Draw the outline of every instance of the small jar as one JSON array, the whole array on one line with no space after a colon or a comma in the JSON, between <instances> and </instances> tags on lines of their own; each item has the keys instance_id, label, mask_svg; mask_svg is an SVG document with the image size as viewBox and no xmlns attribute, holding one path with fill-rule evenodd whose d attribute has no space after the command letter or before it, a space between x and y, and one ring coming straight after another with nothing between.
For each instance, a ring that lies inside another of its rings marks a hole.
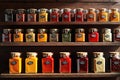
<instances>
[{"instance_id":1,"label":"small jar","mask_svg":"<svg viewBox=\"0 0 120 80\"><path fill-rule=\"evenodd\" d=\"M120 42L120 28L115 28L114 31L114 42Z\"/></svg>"},{"instance_id":2,"label":"small jar","mask_svg":"<svg viewBox=\"0 0 120 80\"><path fill-rule=\"evenodd\" d=\"M120 72L120 52L110 52L110 71L113 72Z\"/></svg>"},{"instance_id":3,"label":"small jar","mask_svg":"<svg viewBox=\"0 0 120 80\"><path fill-rule=\"evenodd\" d=\"M35 9L31 8L33 9L28 9L27 12L27 21L30 22L36 22L36 18L37 14L36 15L37 9Z\"/></svg>"},{"instance_id":4,"label":"small jar","mask_svg":"<svg viewBox=\"0 0 120 80\"><path fill-rule=\"evenodd\" d=\"M62 21L65 22L71 22L71 9L69 8L65 8L63 9L62 10Z\"/></svg>"},{"instance_id":5,"label":"small jar","mask_svg":"<svg viewBox=\"0 0 120 80\"><path fill-rule=\"evenodd\" d=\"M38 32L38 42L47 42L47 38L48 38L47 34L47 30L45 29L39 29Z\"/></svg>"},{"instance_id":6,"label":"small jar","mask_svg":"<svg viewBox=\"0 0 120 80\"><path fill-rule=\"evenodd\" d=\"M13 41L16 42L23 42L23 36L22 29L15 29L14 32L13 37Z\"/></svg>"},{"instance_id":7,"label":"small jar","mask_svg":"<svg viewBox=\"0 0 120 80\"><path fill-rule=\"evenodd\" d=\"M67 28L65 28L64 30L63 28L62 37L62 42L71 42L71 29Z\"/></svg>"},{"instance_id":8,"label":"small jar","mask_svg":"<svg viewBox=\"0 0 120 80\"><path fill-rule=\"evenodd\" d=\"M79 8L75 9L75 21L78 22L83 22L84 18L83 20L83 8Z\"/></svg>"},{"instance_id":9,"label":"small jar","mask_svg":"<svg viewBox=\"0 0 120 80\"><path fill-rule=\"evenodd\" d=\"M87 15L86 13L87 17L87 21L90 22L95 22L96 20L96 16L95 9L93 8L89 8L88 11Z\"/></svg>"},{"instance_id":10,"label":"small jar","mask_svg":"<svg viewBox=\"0 0 120 80\"><path fill-rule=\"evenodd\" d=\"M12 59L11 57L9 60L9 72L10 74L17 73L21 73L22 69L22 59L20 58L21 54L20 52L11 52Z\"/></svg>"},{"instance_id":11,"label":"small jar","mask_svg":"<svg viewBox=\"0 0 120 80\"><path fill-rule=\"evenodd\" d=\"M112 36L111 29L107 28L104 28L102 32L103 32L103 42L112 42Z\"/></svg>"},{"instance_id":12,"label":"small jar","mask_svg":"<svg viewBox=\"0 0 120 80\"><path fill-rule=\"evenodd\" d=\"M37 60L38 62L37 53L35 52L27 52L27 58L25 60L25 72L28 73L37 73L38 68L37 67L38 65Z\"/></svg>"},{"instance_id":13,"label":"small jar","mask_svg":"<svg viewBox=\"0 0 120 80\"><path fill-rule=\"evenodd\" d=\"M53 56L53 53L51 52L43 52L42 65L42 73L54 73L54 60L52 56Z\"/></svg>"},{"instance_id":14,"label":"small jar","mask_svg":"<svg viewBox=\"0 0 120 80\"><path fill-rule=\"evenodd\" d=\"M94 72L97 73L101 73L105 72L105 58L102 56L104 55L103 52L93 52L94 54L94 58L95 56L94 61L94 65L93 63L94 67Z\"/></svg>"},{"instance_id":15,"label":"small jar","mask_svg":"<svg viewBox=\"0 0 120 80\"><path fill-rule=\"evenodd\" d=\"M60 52L60 57L61 57L59 61L60 67L59 68L59 72L62 73L71 73L71 60L70 56L69 58L70 54L69 52Z\"/></svg>"},{"instance_id":16,"label":"small jar","mask_svg":"<svg viewBox=\"0 0 120 80\"><path fill-rule=\"evenodd\" d=\"M13 16L14 12L14 9L6 9L5 12L5 22L13 22L13 18L14 14Z\"/></svg>"},{"instance_id":17,"label":"small jar","mask_svg":"<svg viewBox=\"0 0 120 80\"><path fill-rule=\"evenodd\" d=\"M75 41L78 42L85 42L85 30L83 28L80 28L76 29L75 33L76 31L75 37Z\"/></svg>"},{"instance_id":18,"label":"small jar","mask_svg":"<svg viewBox=\"0 0 120 80\"><path fill-rule=\"evenodd\" d=\"M2 40L2 42L11 42L11 36L12 38L11 29L3 29Z\"/></svg>"},{"instance_id":19,"label":"small jar","mask_svg":"<svg viewBox=\"0 0 120 80\"><path fill-rule=\"evenodd\" d=\"M25 22L25 9L17 9L16 14L16 22Z\"/></svg>"},{"instance_id":20,"label":"small jar","mask_svg":"<svg viewBox=\"0 0 120 80\"><path fill-rule=\"evenodd\" d=\"M58 22L59 20L59 9L57 8L54 8L50 9L50 21L53 22Z\"/></svg>"},{"instance_id":21,"label":"small jar","mask_svg":"<svg viewBox=\"0 0 120 80\"><path fill-rule=\"evenodd\" d=\"M59 38L58 29L50 29L50 34L49 41L52 42L58 42L59 40Z\"/></svg>"},{"instance_id":22,"label":"small jar","mask_svg":"<svg viewBox=\"0 0 120 80\"><path fill-rule=\"evenodd\" d=\"M77 72L80 73L88 73L88 56L87 58L88 53L86 52L77 52L77 58L78 56L77 61Z\"/></svg>"},{"instance_id":23,"label":"small jar","mask_svg":"<svg viewBox=\"0 0 120 80\"><path fill-rule=\"evenodd\" d=\"M34 29L27 29L27 32L25 36L26 36L26 42L35 42L35 36Z\"/></svg>"},{"instance_id":24,"label":"small jar","mask_svg":"<svg viewBox=\"0 0 120 80\"><path fill-rule=\"evenodd\" d=\"M88 38L89 42L99 42L99 36L98 29L96 28L91 28L90 30L89 28L89 33L88 37L89 39Z\"/></svg>"}]
</instances>

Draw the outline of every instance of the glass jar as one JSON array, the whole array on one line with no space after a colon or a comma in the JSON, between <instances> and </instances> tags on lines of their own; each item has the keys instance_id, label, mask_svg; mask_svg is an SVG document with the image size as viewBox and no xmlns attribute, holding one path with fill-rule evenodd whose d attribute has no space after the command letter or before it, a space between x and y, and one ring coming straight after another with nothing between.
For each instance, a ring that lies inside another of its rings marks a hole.
<instances>
[{"instance_id":1,"label":"glass jar","mask_svg":"<svg viewBox=\"0 0 120 80\"><path fill-rule=\"evenodd\" d=\"M88 59L87 54L88 56L87 52L77 52L77 58L78 56L77 61L77 72L80 73L88 73Z\"/></svg>"},{"instance_id":2,"label":"glass jar","mask_svg":"<svg viewBox=\"0 0 120 80\"><path fill-rule=\"evenodd\" d=\"M26 42L35 42L35 36L34 29L27 29L27 32L25 36L26 36Z\"/></svg>"},{"instance_id":3,"label":"glass jar","mask_svg":"<svg viewBox=\"0 0 120 80\"><path fill-rule=\"evenodd\" d=\"M70 56L69 58L70 54L69 52L60 52L60 57L61 57L59 61L59 66L60 64L59 68L59 72L62 73L71 73L71 60Z\"/></svg>"},{"instance_id":4,"label":"glass jar","mask_svg":"<svg viewBox=\"0 0 120 80\"><path fill-rule=\"evenodd\" d=\"M80 28L76 29L75 33L76 31L75 36L75 41L78 42L85 42L85 30L83 28Z\"/></svg>"},{"instance_id":5,"label":"glass jar","mask_svg":"<svg viewBox=\"0 0 120 80\"><path fill-rule=\"evenodd\" d=\"M113 72L120 72L120 52L110 52L110 71Z\"/></svg>"},{"instance_id":6,"label":"glass jar","mask_svg":"<svg viewBox=\"0 0 120 80\"><path fill-rule=\"evenodd\" d=\"M94 72L97 73L101 73L105 72L105 58L102 56L104 55L103 52L94 52L94 58L95 56L94 61Z\"/></svg>"},{"instance_id":7,"label":"glass jar","mask_svg":"<svg viewBox=\"0 0 120 80\"><path fill-rule=\"evenodd\" d=\"M27 12L27 21L30 22L36 22L36 18L37 14L36 15L37 9L35 9L31 8L33 9L28 9Z\"/></svg>"},{"instance_id":8,"label":"glass jar","mask_svg":"<svg viewBox=\"0 0 120 80\"><path fill-rule=\"evenodd\" d=\"M25 9L17 9L16 14L16 22L25 22Z\"/></svg>"},{"instance_id":9,"label":"glass jar","mask_svg":"<svg viewBox=\"0 0 120 80\"><path fill-rule=\"evenodd\" d=\"M62 21L65 22L71 22L71 9L69 8L65 8L63 9L62 10Z\"/></svg>"},{"instance_id":10,"label":"glass jar","mask_svg":"<svg viewBox=\"0 0 120 80\"><path fill-rule=\"evenodd\" d=\"M89 29L89 36L88 34L89 40L88 38L89 42L99 42L99 36L98 29L96 28L93 28Z\"/></svg>"},{"instance_id":11,"label":"glass jar","mask_svg":"<svg viewBox=\"0 0 120 80\"><path fill-rule=\"evenodd\" d=\"M14 9L6 9L5 12L5 22L13 22L13 18L14 14L13 16L14 12Z\"/></svg>"},{"instance_id":12,"label":"glass jar","mask_svg":"<svg viewBox=\"0 0 120 80\"><path fill-rule=\"evenodd\" d=\"M44 8L38 10L39 14L39 22L47 22L48 20L48 13L47 12L48 10Z\"/></svg>"},{"instance_id":13,"label":"glass jar","mask_svg":"<svg viewBox=\"0 0 120 80\"><path fill-rule=\"evenodd\" d=\"M67 28L65 28L64 30L63 28L62 37L62 42L71 42L71 29Z\"/></svg>"},{"instance_id":14,"label":"glass jar","mask_svg":"<svg viewBox=\"0 0 120 80\"><path fill-rule=\"evenodd\" d=\"M52 52L43 52L42 65L42 73L54 73L54 59L53 56L52 58L53 54Z\"/></svg>"},{"instance_id":15,"label":"glass jar","mask_svg":"<svg viewBox=\"0 0 120 80\"><path fill-rule=\"evenodd\" d=\"M25 60L25 72L28 73L37 73L38 68L37 65L38 67L38 63L37 60L38 62L37 53L35 52L27 52L27 58Z\"/></svg>"},{"instance_id":16,"label":"glass jar","mask_svg":"<svg viewBox=\"0 0 120 80\"><path fill-rule=\"evenodd\" d=\"M107 28L104 28L103 31L103 42L112 42L112 36L111 29Z\"/></svg>"},{"instance_id":17,"label":"glass jar","mask_svg":"<svg viewBox=\"0 0 120 80\"><path fill-rule=\"evenodd\" d=\"M110 21L113 22L119 22L120 21L120 17L119 10L118 8L115 8L111 9L110 17Z\"/></svg>"},{"instance_id":18,"label":"glass jar","mask_svg":"<svg viewBox=\"0 0 120 80\"><path fill-rule=\"evenodd\" d=\"M83 22L84 18L83 20L83 16L84 12L83 14L83 8L78 8L76 9L75 10L75 21L78 22Z\"/></svg>"},{"instance_id":19,"label":"glass jar","mask_svg":"<svg viewBox=\"0 0 120 80\"><path fill-rule=\"evenodd\" d=\"M48 38L47 34L47 30L45 29L39 29L38 32L38 42L47 42L47 38Z\"/></svg>"},{"instance_id":20,"label":"glass jar","mask_svg":"<svg viewBox=\"0 0 120 80\"><path fill-rule=\"evenodd\" d=\"M9 72L10 74L17 73L21 73L22 67L22 59L20 58L21 54L20 52L11 52L12 59L11 57L9 60Z\"/></svg>"},{"instance_id":21,"label":"glass jar","mask_svg":"<svg viewBox=\"0 0 120 80\"><path fill-rule=\"evenodd\" d=\"M11 36L12 38L11 29L3 29L2 40L2 42L11 42Z\"/></svg>"},{"instance_id":22,"label":"glass jar","mask_svg":"<svg viewBox=\"0 0 120 80\"><path fill-rule=\"evenodd\" d=\"M58 42L59 40L59 38L58 29L50 29L50 34L49 41L52 42Z\"/></svg>"},{"instance_id":23,"label":"glass jar","mask_svg":"<svg viewBox=\"0 0 120 80\"><path fill-rule=\"evenodd\" d=\"M114 42L120 42L120 28L115 28L114 31Z\"/></svg>"},{"instance_id":24,"label":"glass jar","mask_svg":"<svg viewBox=\"0 0 120 80\"><path fill-rule=\"evenodd\" d=\"M51 9L50 10L50 21L53 22L59 22L59 9L57 8L53 8Z\"/></svg>"},{"instance_id":25,"label":"glass jar","mask_svg":"<svg viewBox=\"0 0 120 80\"><path fill-rule=\"evenodd\" d=\"M95 22L96 20L96 16L95 9L93 8L89 8L88 11L87 15L86 13L87 17L87 21L90 22Z\"/></svg>"},{"instance_id":26,"label":"glass jar","mask_svg":"<svg viewBox=\"0 0 120 80\"><path fill-rule=\"evenodd\" d=\"M13 37L13 41L16 42L23 42L23 36L22 29L15 29L14 32Z\"/></svg>"}]
</instances>

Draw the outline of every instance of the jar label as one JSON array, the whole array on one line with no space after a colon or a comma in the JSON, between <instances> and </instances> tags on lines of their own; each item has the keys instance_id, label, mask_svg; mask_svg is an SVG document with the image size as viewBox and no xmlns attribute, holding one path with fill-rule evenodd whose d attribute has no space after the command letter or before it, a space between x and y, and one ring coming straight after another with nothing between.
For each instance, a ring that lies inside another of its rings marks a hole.
<instances>
[{"instance_id":1,"label":"jar label","mask_svg":"<svg viewBox=\"0 0 120 80\"><path fill-rule=\"evenodd\" d=\"M68 34L65 34L64 37L67 38L68 38Z\"/></svg>"},{"instance_id":2,"label":"jar label","mask_svg":"<svg viewBox=\"0 0 120 80\"><path fill-rule=\"evenodd\" d=\"M115 36L117 37L115 38L120 38L120 34L119 34Z\"/></svg>"},{"instance_id":3,"label":"jar label","mask_svg":"<svg viewBox=\"0 0 120 80\"><path fill-rule=\"evenodd\" d=\"M15 35L15 38L19 38L20 36L19 35Z\"/></svg>"},{"instance_id":4,"label":"jar label","mask_svg":"<svg viewBox=\"0 0 120 80\"><path fill-rule=\"evenodd\" d=\"M106 16L104 15L102 15L101 18L106 18Z\"/></svg>"},{"instance_id":5,"label":"jar label","mask_svg":"<svg viewBox=\"0 0 120 80\"><path fill-rule=\"evenodd\" d=\"M52 15L52 18L57 18L57 16L56 15Z\"/></svg>"},{"instance_id":6,"label":"jar label","mask_svg":"<svg viewBox=\"0 0 120 80\"><path fill-rule=\"evenodd\" d=\"M26 64L31 65L33 64L33 61L30 61Z\"/></svg>"},{"instance_id":7,"label":"jar label","mask_svg":"<svg viewBox=\"0 0 120 80\"><path fill-rule=\"evenodd\" d=\"M39 38L44 38L44 35L40 35Z\"/></svg>"},{"instance_id":8,"label":"jar label","mask_svg":"<svg viewBox=\"0 0 120 80\"><path fill-rule=\"evenodd\" d=\"M50 61L46 61L45 64L48 65L50 64Z\"/></svg>"},{"instance_id":9,"label":"jar label","mask_svg":"<svg viewBox=\"0 0 120 80\"><path fill-rule=\"evenodd\" d=\"M8 38L8 35L3 36L6 38Z\"/></svg>"},{"instance_id":10,"label":"jar label","mask_svg":"<svg viewBox=\"0 0 120 80\"><path fill-rule=\"evenodd\" d=\"M31 15L28 17L31 19L33 19L33 16Z\"/></svg>"},{"instance_id":11,"label":"jar label","mask_svg":"<svg viewBox=\"0 0 120 80\"><path fill-rule=\"evenodd\" d=\"M27 35L27 38L30 39L32 38L32 35Z\"/></svg>"},{"instance_id":12,"label":"jar label","mask_svg":"<svg viewBox=\"0 0 120 80\"><path fill-rule=\"evenodd\" d=\"M63 65L69 64L68 63L67 61L63 61L62 64Z\"/></svg>"},{"instance_id":13,"label":"jar label","mask_svg":"<svg viewBox=\"0 0 120 80\"><path fill-rule=\"evenodd\" d=\"M80 64L83 65L85 64L85 61L80 61Z\"/></svg>"},{"instance_id":14,"label":"jar label","mask_svg":"<svg viewBox=\"0 0 120 80\"><path fill-rule=\"evenodd\" d=\"M81 15L77 15L77 18L81 18L82 16Z\"/></svg>"},{"instance_id":15,"label":"jar label","mask_svg":"<svg viewBox=\"0 0 120 80\"><path fill-rule=\"evenodd\" d=\"M117 18L117 15L113 15L113 18Z\"/></svg>"},{"instance_id":16,"label":"jar label","mask_svg":"<svg viewBox=\"0 0 120 80\"><path fill-rule=\"evenodd\" d=\"M82 37L82 34L78 34L77 37L80 38Z\"/></svg>"},{"instance_id":17,"label":"jar label","mask_svg":"<svg viewBox=\"0 0 120 80\"><path fill-rule=\"evenodd\" d=\"M119 61L115 61L114 63L115 65L119 65Z\"/></svg>"},{"instance_id":18,"label":"jar label","mask_svg":"<svg viewBox=\"0 0 120 80\"><path fill-rule=\"evenodd\" d=\"M57 35L53 34L52 33L51 38L56 38L56 36Z\"/></svg>"},{"instance_id":19,"label":"jar label","mask_svg":"<svg viewBox=\"0 0 120 80\"><path fill-rule=\"evenodd\" d=\"M12 61L11 64L12 65L16 65L18 63L16 61Z\"/></svg>"},{"instance_id":20,"label":"jar label","mask_svg":"<svg viewBox=\"0 0 120 80\"><path fill-rule=\"evenodd\" d=\"M23 17L19 15L18 14L18 19L21 19Z\"/></svg>"},{"instance_id":21,"label":"jar label","mask_svg":"<svg viewBox=\"0 0 120 80\"><path fill-rule=\"evenodd\" d=\"M102 61L98 61L97 64L100 65L102 64Z\"/></svg>"},{"instance_id":22,"label":"jar label","mask_svg":"<svg viewBox=\"0 0 120 80\"><path fill-rule=\"evenodd\" d=\"M68 18L68 15L64 15L64 18Z\"/></svg>"},{"instance_id":23,"label":"jar label","mask_svg":"<svg viewBox=\"0 0 120 80\"><path fill-rule=\"evenodd\" d=\"M94 15L93 14L89 14L89 18L94 18Z\"/></svg>"},{"instance_id":24,"label":"jar label","mask_svg":"<svg viewBox=\"0 0 120 80\"><path fill-rule=\"evenodd\" d=\"M96 37L96 34L92 34L91 37L94 38Z\"/></svg>"},{"instance_id":25,"label":"jar label","mask_svg":"<svg viewBox=\"0 0 120 80\"><path fill-rule=\"evenodd\" d=\"M45 16L43 15L41 15L40 18L45 18Z\"/></svg>"},{"instance_id":26,"label":"jar label","mask_svg":"<svg viewBox=\"0 0 120 80\"><path fill-rule=\"evenodd\" d=\"M109 35L105 35L105 38L109 38L111 36Z\"/></svg>"}]
</instances>

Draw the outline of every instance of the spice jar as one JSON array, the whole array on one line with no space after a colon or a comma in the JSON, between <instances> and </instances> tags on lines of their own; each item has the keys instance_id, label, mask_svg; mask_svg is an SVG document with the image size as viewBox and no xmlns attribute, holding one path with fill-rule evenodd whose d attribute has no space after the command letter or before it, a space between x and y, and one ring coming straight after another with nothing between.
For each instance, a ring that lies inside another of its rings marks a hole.
<instances>
[{"instance_id":1,"label":"spice jar","mask_svg":"<svg viewBox=\"0 0 120 80\"><path fill-rule=\"evenodd\" d=\"M87 21L90 22L95 22L96 20L96 16L95 9L93 8L89 8L88 11L87 15L86 13L87 17Z\"/></svg>"},{"instance_id":2,"label":"spice jar","mask_svg":"<svg viewBox=\"0 0 120 80\"><path fill-rule=\"evenodd\" d=\"M20 58L21 54L20 52L11 52L12 59L11 57L9 60L9 73L21 73L22 65L22 59Z\"/></svg>"},{"instance_id":3,"label":"spice jar","mask_svg":"<svg viewBox=\"0 0 120 80\"><path fill-rule=\"evenodd\" d=\"M111 29L107 28L104 28L103 31L103 42L112 42L112 36Z\"/></svg>"},{"instance_id":4,"label":"spice jar","mask_svg":"<svg viewBox=\"0 0 120 80\"><path fill-rule=\"evenodd\" d=\"M118 8L115 8L111 9L110 17L110 21L113 22L119 22L120 21L120 17L119 10Z\"/></svg>"},{"instance_id":5,"label":"spice jar","mask_svg":"<svg viewBox=\"0 0 120 80\"><path fill-rule=\"evenodd\" d=\"M120 28L115 28L114 31L114 42L120 42Z\"/></svg>"},{"instance_id":6,"label":"spice jar","mask_svg":"<svg viewBox=\"0 0 120 80\"><path fill-rule=\"evenodd\" d=\"M62 42L71 42L71 29L67 28L65 28L64 30L63 28L62 37Z\"/></svg>"},{"instance_id":7,"label":"spice jar","mask_svg":"<svg viewBox=\"0 0 120 80\"><path fill-rule=\"evenodd\" d=\"M59 40L59 38L58 29L50 29L50 34L49 41L52 42L58 42Z\"/></svg>"},{"instance_id":8,"label":"spice jar","mask_svg":"<svg viewBox=\"0 0 120 80\"><path fill-rule=\"evenodd\" d=\"M88 34L89 40L88 38L89 42L99 42L99 36L98 29L96 28L93 28L89 29L89 36Z\"/></svg>"},{"instance_id":9,"label":"spice jar","mask_svg":"<svg viewBox=\"0 0 120 80\"><path fill-rule=\"evenodd\" d=\"M75 10L75 21L78 22L83 22L84 18L83 20L83 16L84 12L83 14L83 8L78 8L76 9Z\"/></svg>"},{"instance_id":10,"label":"spice jar","mask_svg":"<svg viewBox=\"0 0 120 80\"><path fill-rule=\"evenodd\" d=\"M75 41L78 42L85 42L85 30L83 28L80 28L76 29L75 33L76 31L75 36Z\"/></svg>"},{"instance_id":11,"label":"spice jar","mask_svg":"<svg viewBox=\"0 0 120 80\"><path fill-rule=\"evenodd\" d=\"M118 52L110 52L110 71L113 72L120 72L120 53Z\"/></svg>"},{"instance_id":12,"label":"spice jar","mask_svg":"<svg viewBox=\"0 0 120 80\"><path fill-rule=\"evenodd\" d=\"M39 29L38 32L38 36L37 34L38 38L38 42L47 42L47 38L48 38L46 29Z\"/></svg>"},{"instance_id":13,"label":"spice jar","mask_svg":"<svg viewBox=\"0 0 120 80\"><path fill-rule=\"evenodd\" d=\"M28 9L27 12L28 13L27 16L27 21L30 22L36 22L36 17L37 13L36 15L37 9L33 9L32 7L32 9Z\"/></svg>"},{"instance_id":14,"label":"spice jar","mask_svg":"<svg viewBox=\"0 0 120 80\"><path fill-rule=\"evenodd\" d=\"M77 58L78 56L77 61L77 72L80 73L88 73L88 61L87 52L77 52Z\"/></svg>"},{"instance_id":15,"label":"spice jar","mask_svg":"<svg viewBox=\"0 0 120 80\"><path fill-rule=\"evenodd\" d=\"M26 42L35 42L35 36L34 29L27 29L27 32L25 36L26 38Z\"/></svg>"},{"instance_id":16,"label":"spice jar","mask_svg":"<svg viewBox=\"0 0 120 80\"><path fill-rule=\"evenodd\" d=\"M103 22L107 22L108 20L108 13L106 8L101 8L100 10L99 8L98 20L98 21Z\"/></svg>"},{"instance_id":17,"label":"spice jar","mask_svg":"<svg viewBox=\"0 0 120 80\"><path fill-rule=\"evenodd\" d=\"M59 9L57 8L54 8L50 9L50 21L53 22L58 22L59 20Z\"/></svg>"},{"instance_id":18,"label":"spice jar","mask_svg":"<svg viewBox=\"0 0 120 80\"><path fill-rule=\"evenodd\" d=\"M12 34L11 33L11 29L3 29L2 40L2 42L11 42L11 38Z\"/></svg>"},{"instance_id":19,"label":"spice jar","mask_svg":"<svg viewBox=\"0 0 120 80\"><path fill-rule=\"evenodd\" d=\"M13 19L14 9L6 9L5 12L5 22L13 22Z\"/></svg>"},{"instance_id":20,"label":"spice jar","mask_svg":"<svg viewBox=\"0 0 120 80\"><path fill-rule=\"evenodd\" d=\"M103 56L103 52L94 52L94 58L95 56L94 61L94 72L97 73L105 72L105 58Z\"/></svg>"},{"instance_id":21,"label":"spice jar","mask_svg":"<svg viewBox=\"0 0 120 80\"><path fill-rule=\"evenodd\" d=\"M71 9L69 8L65 8L63 9L62 10L62 21L65 22L71 22Z\"/></svg>"},{"instance_id":22,"label":"spice jar","mask_svg":"<svg viewBox=\"0 0 120 80\"><path fill-rule=\"evenodd\" d=\"M54 54L51 52L43 52L42 65L42 73L54 73L54 60L52 56Z\"/></svg>"},{"instance_id":23,"label":"spice jar","mask_svg":"<svg viewBox=\"0 0 120 80\"><path fill-rule=\"evenodd\" d=\"M47 22L48 20L48 16L47 9L43 8L38 10L39 14L39 22Z\"/></svg>"},{"instance_id":24,"label":"spice jar","mask_svg":"<svg viewBox=\"0 0 120 80\"><path fill-rule=\"evenodd\" d=\"M38 62L37 53L35 52L27 52L27 58L25 60L25 72L28 73L37 73L38 68L37 65L38 67L38 63L37 60Z\"/></svg>"},{"instance_id":25,"label":"spice jar","mask_svg":"<svg viewBox=\"0 0 120 80\"><path fill-rule=\"evenodd\" d=\"M71 60L70 56L69 58L70 54L69 52L60 52L60 57L61 57L59 61L59 66L60 64L59 68L59 72L62 73L71 73Z\"/></svg>"},{"instance_id":26,"label":"spice jar","mask_svg":"<svg viewBox=\"0 0 120 80\"><path fill-rule=\"evenodd\" d=\"M22 29L15 29L14 32L13 37L13 41L16 42L23 42L23 36Z\"/></svg>"},{"instance_id":27,"label":"spice jar","mask_svg":"<svg viewBox=\"0 0 120 80\"><path fill-rule=\"evenodd\" d=\"M25 9L17 9L16 16L16 22L25 22Z\"/></svg>"}]
</instances>

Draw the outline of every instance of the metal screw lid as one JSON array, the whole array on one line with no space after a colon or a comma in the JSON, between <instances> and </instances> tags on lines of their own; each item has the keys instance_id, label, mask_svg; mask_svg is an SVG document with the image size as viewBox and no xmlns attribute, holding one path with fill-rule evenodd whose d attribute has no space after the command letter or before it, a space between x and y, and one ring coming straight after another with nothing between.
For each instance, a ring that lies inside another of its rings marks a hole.
<instances>
[{"instance_id":1,"label":"metal screw lid","mask_svg":"<svg viewBox=\"0 0 120 80\"><path fill-rule=\"evenodd\" d=\"M104 12L108 10L106 8L102 8L98 10L103 11L104 11Z\"/></svg>"},{"instance_id":2,"label":"metal screw lid","mask_svg":"<svg viewBox=\"0 0 120 80\"><path fill-rule=\"evenodd\" d=\"M53 53L51 52L42 52L43 56L47 55L48 56L53 56Z\"/></svg>"},{"instance_id":3,"label":"metal screw lid","mask_svg":"<svg viewBox=\"0 0 120 80\"><path fill-rule=\"evenodd\" d=\"M27 12L30 13L36 13L37 11L37 9L31 8L32 9L28 9Z\"/></svg>"},{"instance_id":4,"label":"metal screw lid","mask_svg":"<svg viewBox=\"0 0 120 80\"><path fill-rule=\"evenodd\" d=\"M34 32L34 29L27 29L27 33L32 32Z\"/></svg>"},{"instance_id":5,"label":"metal screw lid","mask_svg":"<svg viewBox=\"0 0 120 80\"><path fill-rule=\"evenodd\" d=\"M107 28L105 28L101 30L103 31L101 32L106 33L111 33L111 29Z\"/></svg>"},{"instance_id":6,"label":"metal screw lid","mask_svg":"<svg viewBox=\"0 0 120 80\"><path fill-rule=\"evenodd\" d=\"M95 11L95 8L90 8L87 10L91 11Z\"/></svg>"},{"instance_id":7,"label":"metal screw lid","mask_svg":"<svg viewBox=\"0 0 120 80\"><path fill-rule=\"evenodd\" d=\"M11 29L3 29L3 33L6 33L11 32Z\"/></svg>"},{"instance_id":8,"label":"metal screw lid","mask_svg":"<svg viewBox=\"0 0 120 80\"><path fill-rule=\"evenodd\" d=\"M17 9L17 13L25 13L25 9Z\"/></svg>"},{"instance_id":9,"label":"metal screw lid","mask_svg":"<svg viewBox=\"0 0 120 80\"><path fill-rule=\"evenodd\" d=\"M58 33L58 29L50 29L50 33Z\"/></svg>"},{"instance_id":10,"label":"metal screw lid","mask_svg":"<svg viewBox=\"0 0 120 80\"><path fill-rule=\"evenodd\" d=\"M27 52L27 56L30 57L31 56L36 57L37 55L37 53L35 52Z\"/></svg>"},{"instance_id":11,"label":"metal screw lid","mask_svg":"<svg viewBox=\"0 0 120 80\"><path fill-rule=\"evenodd\" d=\"M76 8L76 10L77 12L85 10L82 8Z\"/></svg>"},{"instance_id":12,"label":"metal screw lid","mask_svg":"<svg viewBox=\"0 0 120 80\"><path fill-rule=\"evenodd\" d=\"M114 33L120 33L120 28L115 28L114 31Z\"/></svg>"},{"instance_id":13,"label":"metal screw lid","mask_svg":"<svg viewBox=\"0 0 120 80\"><path fill-rule=\"evenodd\" d=\"M22 29L15 29L14 32L22 32Z\"/></svg>"},{"instance_id":14,"label":"metal screw lid","mask_svg":"<svg viewBox=\"0 0 120 80\"><path fill-rule=\"evenodd\" d=\"M86 31L82 28L79 28L74 31L77 33L81 33L82 31L82 33Z\"/></svg>"},{"instance_id":15,"label":"metal screw lid","mask_svg":"<svg viewBox=\"0 0 120 80\"><path fill-rule=\"evenodd\" d=\"M90 28L89 30L90 34L92 32L98 32L98 29L96 28Z\"/></svg>"},{"instance_id":16,"label":"metal screw lid","mask_svg":"<svg viewBox=\"0 0 120 80\"><path fill-rule=\"evenodd\" d=\"M117 8L112 8L111 11L119 11L119 9Z\"/></svg>"},{"instance_id":17,"label":"metal screw lid","mask_svg":"<svg viewBox=\"0 0 120 80\"><path fill-rule=\"evenodd\" d=\"M48 30L44 29L38 29L38 32L40 33L44 33Z\"/></svg>"},{"instance_id":18,"label":"metal screw lid","mask_svg":"<svg viewBox=\"0 0 120 80\"><path fill-rule=\"evenodd\" d=\"M5 13L9 14L13 14L14 10L15 9L5 9Z\"/></svg>"},{"instance_id":19,"label":"metal screw lid","mask_svg":"<svg viewBox=\"0 0 120 80\"><path fill-rule=\"evenodd\" d=\"M12 57L16 57L14 56L20 57L21 55L21 53L19 52L11 52Z\"/></svg>"},{"instance_id":20,"label":"metal screw lid","mask_svg":"<svg viewBox=\"0 0 120 80\"><path fill-rule=\"evenodd\" d=\"M70 56L70 52L60 52L60 55L63 55Z\"/></svg>"},{"instance_id":21,"label":"metal screw lid","mask_svg":"<svg viewBox=\"0 0 120 80\"><path fill-rule=\"evenodd\" d=\"M65 28L64 30L63 28L63 33L67 33L71 31L71 29L69 28Z\"/></svg>"},{"instance_id":22,"label":"metal screw lid","mask_svg":"<svg viewBox=\"0 0 120 80\"><path fill-rule=\"evenodd\" d=\"M85 57L89 54L86 52L77 52L77 56L80 57L81 55Z\"/></svg>"}]
</instances>

